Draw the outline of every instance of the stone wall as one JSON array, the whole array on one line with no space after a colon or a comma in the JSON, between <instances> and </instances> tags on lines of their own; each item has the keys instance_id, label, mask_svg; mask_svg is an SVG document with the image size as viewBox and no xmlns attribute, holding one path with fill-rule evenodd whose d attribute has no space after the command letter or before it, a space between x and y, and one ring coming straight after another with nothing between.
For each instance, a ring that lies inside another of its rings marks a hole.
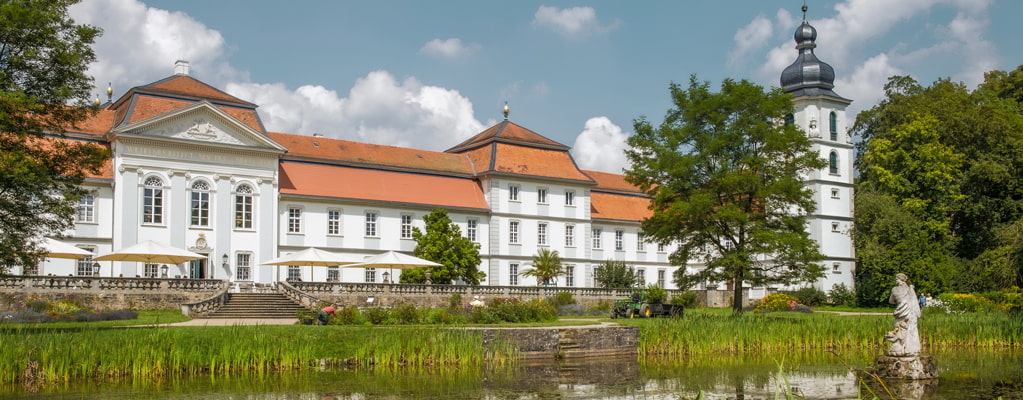
<instances>
[{"instance_id":1,"label":"stone wall","mask_svg":"<svg viewBox=\"0 0 1023 400\"><path fill-rule=\"evenodd\" d=\"M78 277L53 277L49 276L29 277L13 277L9 276L0 278L0 309L8 309L15 304L22 304L29 298L56 300L73 298L98 310L178 310L181 303L194 303L212 296L227 287L227 281L195 279L123 278Z\"/></svg>"},{"instance_id":2,"label":"stone wall","mask_svg":"<svg viewBox=\"0 0 1023 400\"><path fill-rule=\"evenodd\" d=\"M534 328L487 328L483 330L484 349L489 349L499 342L511 342L516 346L522 358L529 359L541 359L603 357L636 354L639 340L639 328L618 326L583 326L581 327Z\"/></svg>"}]
</instances>

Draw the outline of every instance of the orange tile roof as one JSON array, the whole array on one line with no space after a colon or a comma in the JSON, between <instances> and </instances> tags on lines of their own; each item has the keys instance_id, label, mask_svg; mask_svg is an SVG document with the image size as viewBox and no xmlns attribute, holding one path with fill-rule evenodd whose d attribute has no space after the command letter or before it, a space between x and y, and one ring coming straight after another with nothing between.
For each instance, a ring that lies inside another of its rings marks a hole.
<instances>
[{"instance_id":1,"label":"orange tile roof","mask_svg":"<svg viewBox=\"0 0 1023 400\"><path fill-rule=\"evenodd\" d=\"M451 148L446 152L460 152L481 146L494 141L538 145L542 147L554 148L568 150L569 147L538 134L530 130L512 122L506 120L497 124Z\"/></svg>"},{"instance_id":2,"label":"orange tile roof","mask_svg":"<svg viewBox=\"0 0 1023 400\"><path fill-rule=\"evenodd\" d=\"M643 194L643 192L637 187L626 181L624 175L597 171L585 170L583 172L592 178L598 185L591 190L606 190L628 192L633 192L639 194Z\"/></svg>"},{"instance_id":3,"label":"orange tile roof","mask_svg":"<svg viewBox=\"0 0 1023 400\"><path fill-rule=\"evenodd\" d=\"M270 138L288 149L287 157L300 157L313 159L339 161L355 164L364 164L404 169L423 170L472 175L473 169L469 159L463 155L365 143L321 137L269 132Z\"/></svg>"},{"instance_id":4,"label":"orange tile roof","mask_svg":"<svg viewBox=\"0 0 1023 400\"><path fill-rule=\"evenodd\" d=\"M95 114L66 131L71 132L83 133L93 135L105 135L112 128L115 115L114 110L102 109Z\"/></svg>"},{"instance_id":5,"label":"orange tile roof","mask_svg":"<svg viewBox=\"0 0 1023 400\"><path fill-rule=\"evenodd\" d=\"M478 173L506 173L527 176L573 180L591 182L592 180L580 171L567 151L522 146L503 143L495 143L491 145L466 152L472 159Z\"/></svg>"},{"instance_id":6,"label":"orange tile roof","mask_svg":"<svg viewBox=\"0 0 1023 400\"><path fill-rule=\"evenodd\" d=\"M597 219L631 221L639 222L646 218L650 217L653 213L648 208L650 203L650 199L646 197L598 192L590 192L591 210L591 219Z\"/></svg>"},{"instance_id":7,"label":"orange tile roof","mask_svg":"<svg viewBox=\"0 0 1023 400\"><path fill-rule=\"evenodd\" d=\"M139 88L155 91L191 96L209 99L239 103L256 107L252 103L239 99L194 78L187 75L175 75Z\"/></svg>"},{"instance_id":8,"label":"orange tile roof","mask_svg":"<svg viewBox=\"0 0 1023 400\"><path fill-rule=\"evenodd\" d=\"M474 179L451 177L326 165L283 161L280 165L280 179L279 190L280 194L302 195L334 198L407 203L428 206L451 207L485 210L489 209L480 186Z\"/></svg>"},{"instance_id":9,"label":"orange tile roof","mask_svg":"<svg viewBox=\"0 0 1023 400\"><path fill-rule=\"evenodd\" d=\"M58 142L70 145L89 143L97 145L110 151L110 146L103 138L91 139L81 139L73 137L63 137L47 136L42 138L31 138L29 146L42 149L52 150ZM106 159L103 166L101 166L98 173L93 173L89 171L84 171L84 177L89 178L113 180L114 176L113 169L113 162L112 157Z\"/></svg>"},{"instance_id":10,"label":"orange tile roof","mask_svg":"<svg viewBox=\"0 0 1023 400\"><path fill-rule=\"evenodd\" d=\"M124 124L129 124L194 104L197 102L190 100L171 99L169 98L139 94L135 94L134 106L130 108L130 114ZM259 118L254 109L248 109L215 105L221 110L236 118L251 128L259 132L263 131Z\"/></svg>"}]
</instances>

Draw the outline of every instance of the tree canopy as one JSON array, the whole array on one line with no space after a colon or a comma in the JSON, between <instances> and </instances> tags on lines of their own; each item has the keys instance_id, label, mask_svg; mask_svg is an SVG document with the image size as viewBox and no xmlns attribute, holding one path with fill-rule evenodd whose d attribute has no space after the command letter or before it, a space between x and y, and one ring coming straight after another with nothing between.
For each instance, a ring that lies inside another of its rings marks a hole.
<instances>
[{"instance_id":1,"label":"tree canopy","mask_svg":"<svg viewBox=\"0 0 1023 400\"><path fill-rule=\"evenodd\" d=\"M77 24L67 15L67 8L78 1L72 0L23 0L19 1L0 1L0 274L12 265L35 266L44 258L40 244L43 237L60 234L73 227L77 201L86 191L80 185L88 173L98 174L109 154L106 150L94 144L64 138L64 132L90 116L96 110L88 105L93 80L85 72L95 57L91 45L100 32L98 28Z\"/></svg>"},{"instance_id":2,"label":"tree canopy","mask_svg":"<svg viewBox=\"0 0 1023 400\"><path fill-rule=\"evenodd\" d=\"M652 215L642 222L642 229L648 236L661 243L677 242L679 247L669 257L673 264L683 266L694 264L702 268L679 268L672 278L679 287L690 287L696 282L733 281L733 310L742 312L742 282L756 284L809 282L821 276L823 267L816 263L823 258L806 231L806 215L815 209L811 191L804 184L802 175L827 165L812 148L808 137L795 125L782 123L793 110L792 98L777 88L768 91L750 82L725 79L718 93L710 91L708 82L699 82L693 75L686 89L672 82L670 92L674 107L668 110L663 122L656 127L643 117L634 122L635 134L629 140L628 156L632 166L625 171L626 179L651 196Z\"/></svg>"},{"instance_id":3,"label":"tree canopy","mask_svg":"<svg viewBox=\"0 0 1023 400\"><path fill-rule=\"evenodd\" d=\"M597 286L603 288L629 288L633 286L635 282L635 269L628 265L625 261L619 260L606 260L594 269L594 280Z\"/></svg>"},{"instance_id":4,"label":"tree canopy","mask_svg":"<svg viewBox=\"0 0 1023 400\"><path fill-rule=\"evenodd\" d=\"M479 250L480 246L462 235L460 229L449 217L447 211L440 209L434 209L431 213L424 216L425 232L414 226L412 236L417 243L414 253L415 256L442 264L443 266L419 268L404 271L399 278L402 283L422 283L426 281L425 273L428 269L431 274L431 282L437 284L449 284L456 280L460 280L471 285L478 285L486 274L478 268L481 262Z\"/></svg>"},{"instance_id":5,"label":"tree canopy","mask_svg":"<svg viewBox=\"0 0 1023 400\"><path fill-rule=\"evenodd\" d=\"M941 79L926 87L905 76L891 77L885 87L885 98L876 106L859 114L852 130L863 139L857 144L858 193L855 206L854 238L858 254L857 291L861 305L880 304L887 299L891 276L899 272L905 272L922 292L990 290L1019 283L1019 265L1012 257L1017 229L1023 210L1023 119L1020 113L1020 95L1023 91L1023 68L1011 72L991 71L981 86L971 92L964 84Z\"/></svg>"},{"instance_id":6,"label":"tree canopy","mask_svg":"<svg viewBox=\"0 0 1023 400\"><path fill-rule=\"evenodd\" d=\"M536 278L538 285L545 285L556 284L557 276L564 274L562 261L558 252L543 248L539 250L532 260L532 268L522 272L522 276L530 276Z\"/></svg>"}]
</instances>

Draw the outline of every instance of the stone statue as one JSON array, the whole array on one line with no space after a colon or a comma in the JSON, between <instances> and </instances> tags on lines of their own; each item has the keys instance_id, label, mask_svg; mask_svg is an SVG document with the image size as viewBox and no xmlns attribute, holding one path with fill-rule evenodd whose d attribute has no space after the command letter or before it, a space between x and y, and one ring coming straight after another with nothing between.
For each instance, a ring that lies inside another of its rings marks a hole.
<instances>
[{"instance_id":1,"label":"stone statue","mask_svg":"<svg viewBox=\"0 0 1023 400\"><path fill-rule=\"evenodd\" d=\"M908 277L900 272L896 277L896 285L892 290L889 303L897 305L894 311L894 329L885 335L885 339L892 344L886 355L897 357L915 356L920 353L921 347L917 324L921 313L918 299L913 286L907 284Z\"/></svg>"}]
</instances>

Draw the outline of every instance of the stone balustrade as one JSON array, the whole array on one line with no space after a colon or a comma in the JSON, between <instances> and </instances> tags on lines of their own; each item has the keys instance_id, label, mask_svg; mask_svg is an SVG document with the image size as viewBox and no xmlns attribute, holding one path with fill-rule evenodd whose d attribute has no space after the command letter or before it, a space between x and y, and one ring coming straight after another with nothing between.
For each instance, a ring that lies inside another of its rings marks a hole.
<instances>
[{"instance_id":1,"label":"stone balustrade","mask_svg":"<svg viewBox=\"0 0 1023 400\"><path fill-rule=\"evenodd\" d=\"M226 286L212 296L194 303L185 303L181 304L181 310L184 315L195 318L204 316L218 310L225 305L230 298L229 286Z\"/></svg>"},{"instance_id":2,"label":"stone balustrade","mask_svg":"<svg viewBox=\"0 0 1023 400\"><path fill-rule=\"evenodd\" d=\"M104 310L141 309L176 309L180 304L200 301L218 292L227 290L230 286L229 281L210 279L129 278L89 276L1 276L0 281L0 293L10 295L12 301L19 297L33 296L43 298L59 298L67 296L74 296L89 301L92 306Z\"/></svg>"}]
</instances>

